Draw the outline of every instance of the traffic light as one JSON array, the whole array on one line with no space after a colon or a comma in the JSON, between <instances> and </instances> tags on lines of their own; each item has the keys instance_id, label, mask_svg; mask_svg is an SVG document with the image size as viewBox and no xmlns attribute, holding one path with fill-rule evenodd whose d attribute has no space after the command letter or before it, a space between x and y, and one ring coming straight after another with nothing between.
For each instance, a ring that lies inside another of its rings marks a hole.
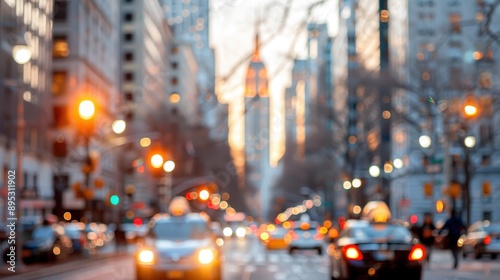
<instances>
[{"instance_id":1,"label":"traffic light","mask_svg":"<svg viewBox=\"0 0 500 280\"><path fill-rule=\"evenodd\" d=\"M96 104L93 100L89 99L82 99L77 103L77 107L75 111L77 112L78 127L83 134L90 135L92 134L94 130L96 110Z\"/></svg>"},{"instance_id":2,"label":"traffic light","mask_svg":"<svg viewBox=\"0 0 500 280\"><path fill-rule=\"evenodd\" d=\"M110 204L115 206L119 204L120 200L119 196L115 194L114 194L110 196L109 200Z\"/></svg>"},{"instance_id":3,"label":"traffic light","mask_svg":"<svg viewBox=\"0 0 500 280\"><path fill-rule=\"evenodd\" d=\"M425 196L430 197L433 195L433 184L429 182L426 182L424 185L424 192Z\"/></svg>"},{"instance_id":4,"label":"traffic light","mask_svg":"<svg viewBox=\"0 0 500 280\"><path fill-rule=\"evenodd\" d=\"M484 181L486 182L483 182L482 188L483 196L486 197L490 196L491 194L492 189L491 187L491 183L488 181Z\"/></svg>"},{"instance_id":5,"label":"traffic light","mask_svg":"<svg viewBox=\"0 0 500 280\"><path fill-rule=\"evenodd\" d=\"M198 196L201 200L206 201L210 196L210 194L207 189L203 189L199 191L199 195Z\"/></svg>"}]
</instances>

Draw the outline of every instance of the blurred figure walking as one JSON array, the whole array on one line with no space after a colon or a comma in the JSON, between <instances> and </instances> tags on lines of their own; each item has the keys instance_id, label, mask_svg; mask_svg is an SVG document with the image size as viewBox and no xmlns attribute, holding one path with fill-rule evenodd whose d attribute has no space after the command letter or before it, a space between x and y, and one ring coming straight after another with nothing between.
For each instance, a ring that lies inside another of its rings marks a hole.
<instances>
[{"instance_id":1,"label":"blurred figure walking","mask_svg":"<svg viewBox=\"0 0 500 280\"><path fill-rule=\"evenodd\" d=\"M447 239L447 244L448 244L447 248L451 250L453 256L454 262L454 269L458 268L459 248L457 243L461 235L465 230L465 226L454 208L451 212L451 217L447 220L443 226L439 231L440 235L444 230L448 230Z\"/></svg>"},{"instance_id":2,"label":"blurred figure walking","mask_svg":"<svg viewBox=\"0 0 500 280\"><path fill-rule=\"evenodd\" d=\"M433 218L431 214L430 213L426 213L424 217L424 220L422 226L420 226L417 230L417 235L420 241L426 248L427 254L426 258L427 262L429 262L432 248L433 245L435 240L433 233L436 228L433 222Z\"/></svg>"},{"instance_id":3,"label":"blurred figure walking","mask_svg":"<svg viewBox=\"0 0 500 280\"><path fill-rule=\"evenodd\" d=\"M115 250L116 252L120 252L124 249L126 253L126 234L121 225L118 225L115 231Z\"/></svg>"}]
</instances>

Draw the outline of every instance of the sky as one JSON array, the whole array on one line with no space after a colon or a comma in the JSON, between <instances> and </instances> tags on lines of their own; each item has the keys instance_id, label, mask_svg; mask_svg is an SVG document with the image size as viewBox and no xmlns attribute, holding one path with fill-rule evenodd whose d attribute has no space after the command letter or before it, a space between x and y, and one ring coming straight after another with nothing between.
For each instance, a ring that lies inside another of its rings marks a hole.
<instances>
[{"instance_id":1,"label":"sky","mask_svg":"<svg viewBox=\"0 0 500 280\"><path fill-rule=\"evenodd\" d=\"M255 28L259 25L259 31L261 42L261 55L268 72L271 109L271 164L275 165L284 152L284 91L290 85L291 73L294 58L303 59L306 55L306 33L304 24L307 20L315 22L328 23L330 36L334 36L337 30L337 6L338 0L211 0L211 7L210 30L211 46L215 49L216 59L216 90L220 102L229 104L229 142L234 151L242 150L244 141L243 97L245 74L249 64L249 59L254 47ZM317 8L308 16L307 9L312 3L325 2ZM286 21L283 21L286 5L291 7ZM236 162L244 159L235 158Z\"/></svg>"}]
</instances>

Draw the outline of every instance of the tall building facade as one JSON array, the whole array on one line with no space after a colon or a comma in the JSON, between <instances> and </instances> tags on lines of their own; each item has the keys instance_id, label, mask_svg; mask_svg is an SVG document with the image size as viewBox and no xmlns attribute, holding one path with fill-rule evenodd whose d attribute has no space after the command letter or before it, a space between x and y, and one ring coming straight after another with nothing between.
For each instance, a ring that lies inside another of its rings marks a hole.
<instances>
[{"instance_id":1,"label":"tall building facade","mask_svg":"<svg viewBox=\"0 0 500 280\"><path fill-rule=\"evenodd\" d=\"M433 213L439 221L453 205L448 189L455 181L462 187L454 202L466 220L464 200L465 193L464 184L466 179L463 166L468 156L472 167L470 181L471 221L484 220L500 221L500 207L493 202L499 199L500 186L497 170L500 163L498 121L498 103L494 94L499 88L498 46L487 43L490 39L484 31L484 24L488 17L489 5L483 1L470 1L390 1L391 23L390 35L394 38L391 44L391 61L394 69L399 69L399 82L410 85L413 90L398 89L395 93L395 111L410 120L398 121L394 127L393 157L403 159L404 167L396 172L392 187L393 207L399 208L398 217L405 218L412 214L422 217L424 213ZM473 96L479 109L478 116L467 121L461 112L468 96ZM474 135L476 142L474 148L468 149L462 144L463 136ZM424 135L430 136L431 145L424 149L417 140ZM498 26L500 13L496 11L491 17L491 26ZM445 202L445 210L439 213L435 203L440 200ZM420 110L411 110L419 105Z\"/></svg>"},{"instance_id":2,"label":"tall building facade","mask_svg":"<svg viewBox=\"0 0 500 280\"><path fill-rule=\"evenodd\" d=\"M112 107L119 99L118 74L119 62L119 2L97 1L63 1L55 0L54 5L52 48L53 65L52 74L52 112L55 120L52 138L58 163L55 167L54 176L54 188L57 205L55 212L60 217L64 211L69 211L74 219L80 219L84 214L86 199L91 205L92 217L97 220L108 220L112 218L105 210L105 200L109 192L118 188L116 168L115 151L109 149L107 142L99 140L109 136L111 123L115 116L116 108ZM78 103L83 99L90 99L97 105L95 129L90 132L90 153L99 157L100 163L91 176L91 186L84 186L85 176L81 170L85 148L85 138L79 128ZM93 190L84 197L79 195L78 186ZM93 183L96 178L101 178L105 186L95 189Z\"/></svg>"},{"instance_id":3,"label":"tall building facade","mask_svg":"<svg viewBox=\"0 0 500 280\"><path fill-rule=\"evenodd\" d=\"M270 197L270 173L271 168L270 163L270 107L268 85L267 71L263 62L260 56L259 47L259 38L257 33L255 40L255 49L246 75L245 94L245 117L244 115L245 123L245 178L246 192L249 193L253 201L258 201L259 205L255 208L257 212L255 214L261 217L265 217L269 211Z\"/></svg>"},{"instance_id":4,"label":"tall building facade","mask_svg":"<svg viewBox=\"0 0 500 280\"><path fill-rule=\"evenodd\" d=\"M210 46L209 34L210 26L210 15L209 0L185 0L181 1L171 0L161 0L166 19L172 30L173 35L177 41L190 44L198 65L198 70L196 76L197 80L198 98L199 107L202 118L202 123L210 128L215 128L226 121L220 118L224 109L218 101L215 92L215 58L214 51ZM211 131L211 137L216 137L217 132Z\"/></svg>"},{"instance_id":5,"label":"tall building facade","mask_svg":"<svg viewBox=\"0 0 500 280\"><path fill-rule=\"evenodd\" d=\"M24 221L31 222L41 222L44 215L50 213L54 205L52 183L53 183L52 172L53 165L51 150L51 143L48 132L53 119L50 109L52 98L50 92L51 82L52 49L51 45L52 37L52 22L53 6L52 1L26 1L0 0L0 60L3 64L0 68L0 174L0 223L6 223L6 202L9 170L15 170L17 158L16 149L16 131L19 117L16 109L21 96L24 107L24 131L22 163L23 169L23 174L16 174L17 178L22 177L22 182L20 194L23 203L18 204ZM31 60L22 66L18 65L12 58L12 48L15 41L23 36L32 52Z\"/></svg>"},{"instance_id":6,"label":"tall building facade","mask_svg":"<svg viewBox=\"0 0 500 280\"><path fill-rule=\"evenodd\" d=\"M344 145L342 149L344 172L336 186L336 191L344 193L338 200L336 205L349 212L354 205L362 205L366 199L381 199L389 203L390 197L391 149L392 121L390 115L392 103L392 89L389 80L390 75L388 46L389 42L387 1L346 0L339 2L339 32L334 41L334 55L336 62L334 67L333 80L336 104L336 111L344 125L342 136ZM343 190L343 181L351 181L357 178L362 180L363 184L360 188ZM376 178L372 178L368 171L373 164L380 169L380 175ZM338 213L343 211L339 208Z\"/></svg>"},{"instance_id":7,"label":"tall building facade","mask_svg":"<svg viewBox=\"0 0 500 280\"><path fill-rule=\"evenodd\" d=\"M122 1L120 5L120 62L119 87L121 95L120 99L122 106L121 111L126 116L129 132L144 137L150 137L154 144L165 145L160 139L167 138L172 142L173 126L167 127L168 131L163 131L162 121L157 118L162 115L161 111L166 109L173 110L179 104L174 87L179 87L181 78L173 75L181 66L175 68L170 64L177 63L172 57L180 55L175 52L175 44L174 39L162 12L162 7L159 1ZM135 190L133 201L147 205L155 205L158 196L156 183L152 181L150 174L146 172L131 172L121 179L122 188L127 185L133 185ZM131 165L134 159L143 157L142 149L137 143L138 138L135 143L130 145L130 149L126 148L127 164ZM169 116L173 116L177 112L162 112ZM148 209L143 209L146 214Z\"/></svg>"}]
</instances>

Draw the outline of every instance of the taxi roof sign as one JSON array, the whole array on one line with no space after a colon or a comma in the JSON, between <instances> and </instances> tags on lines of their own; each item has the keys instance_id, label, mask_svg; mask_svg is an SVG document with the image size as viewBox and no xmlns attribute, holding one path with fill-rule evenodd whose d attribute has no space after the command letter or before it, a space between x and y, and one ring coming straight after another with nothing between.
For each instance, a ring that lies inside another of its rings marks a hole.
<instances>
[{"instance_id":1,"label":"taxi roof sign","mask_svg":"<svg viewBox=\"0 0 500 280\"><path fill-rule=\"evenodd\" d=\"M178 196L173 198L169 206L169 213L174 216L179 216L191 213L191 210L188 202L186 198L184 197Z\"/></svg>"},{"instance_id":2,"label":"taxi roof sign","mask_svg":"<svg viewBox=\"0 0 500 280\"><path fill-rule=\"evenodd\" d=\"M386 203L382 201L372 201L367 203L363 209L361 217L361 219L377 223L384 223L391 219L391 213Z\"/></svg>"}]
</instances>

